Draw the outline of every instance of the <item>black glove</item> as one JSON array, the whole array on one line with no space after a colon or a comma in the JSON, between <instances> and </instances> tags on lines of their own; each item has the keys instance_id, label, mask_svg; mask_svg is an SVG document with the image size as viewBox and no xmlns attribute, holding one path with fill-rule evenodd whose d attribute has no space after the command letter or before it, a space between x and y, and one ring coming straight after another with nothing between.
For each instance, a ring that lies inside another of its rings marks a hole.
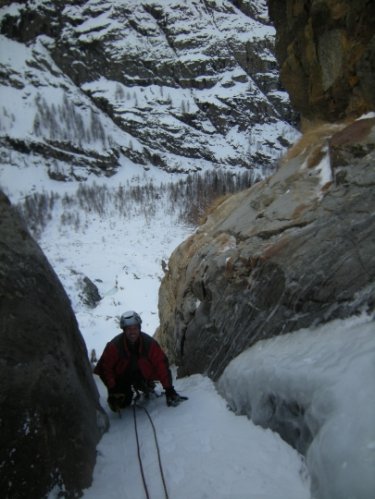
<instances>
[{"instance_id":1,"label":"black glove","mask_svg":"<svg viewBox=\"0 0 375 499\"><path fill-rule=\"evenodd\" d=\"M126 395L122 393L117 393L109 392L107 401L110 408L113 412L118 412L118 411L126 406Z\"/></svg>"},{"instance_id":2,"label":"black glove","mask_svg":"<svg viewBox=\"0 0 375 499\"><path fill-rule=\"evenodd\" d=\"M165 389L166 400L167 406L175 406L179 405L179 403L185 400L188 400L188 398L184 396L180 396L175 390L172 386L169 388Z\"/></svg>"}]
</instances>

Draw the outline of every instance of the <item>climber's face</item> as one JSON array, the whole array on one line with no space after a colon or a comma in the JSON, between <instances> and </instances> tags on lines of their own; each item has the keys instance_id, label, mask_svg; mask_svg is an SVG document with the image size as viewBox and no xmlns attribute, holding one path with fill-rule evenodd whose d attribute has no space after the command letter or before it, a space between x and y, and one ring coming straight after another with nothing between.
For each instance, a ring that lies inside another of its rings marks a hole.
<instances>
[{"instance_id":1,"label":"climber's face","mask_svg":"<svg viewBox=\"0 0 375 499\"><path fill-rule=\"evenodd\" d=\"M140 333L140 327L137 325L130 325L132 326L127 326L125 329L125 333L126 337L129 342L134 343L138 340Z\"/></svg>"}]
</instances>

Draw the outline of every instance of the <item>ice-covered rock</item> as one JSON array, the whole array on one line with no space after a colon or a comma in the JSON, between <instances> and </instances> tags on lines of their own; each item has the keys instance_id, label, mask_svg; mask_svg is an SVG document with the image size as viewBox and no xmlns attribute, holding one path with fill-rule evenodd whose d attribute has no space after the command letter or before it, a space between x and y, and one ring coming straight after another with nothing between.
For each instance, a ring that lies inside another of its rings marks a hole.
<instances>
[{"instance_id":1,"label":"ice-covered rock","mask_svg":"<svg viewBox=\"0 0 375 499\"><path fill-rule=\"evenodd\" d=\"M306 463L311 475L312 495L320 499L372 499L375 491L375 396L375 324L374 317L364 315L345 320L337 320L320 327L308 329L260 342L240 355L228 365L217 385L233 410L240 414L247 414L255 423L278 432L288 442L306 456Z\"/></svg>"}]
</instances>

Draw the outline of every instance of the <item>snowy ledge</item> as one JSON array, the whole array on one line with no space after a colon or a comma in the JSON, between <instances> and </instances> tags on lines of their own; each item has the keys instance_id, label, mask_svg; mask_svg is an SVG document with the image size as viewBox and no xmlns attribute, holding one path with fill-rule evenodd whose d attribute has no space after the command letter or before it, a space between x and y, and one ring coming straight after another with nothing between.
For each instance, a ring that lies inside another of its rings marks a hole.
<instances>
[{"instance_id":1,"label":"snowy ledge","mask_svg":"<svg viewBox=\"0 0 375 499\"><path fill-rule=\"evenodd\" d=\"M255 423L279 432L285 440L306 456L306 462L312 478L312 493L314 498L325 499L369 499L375 496L375 318L366 315L343 320L336 320L319 327L307 329L262 341L240 355L229 364L218 383L218 390L227 400L231 408L238 414L246 414Z\"/></svg>"}]
</instances>

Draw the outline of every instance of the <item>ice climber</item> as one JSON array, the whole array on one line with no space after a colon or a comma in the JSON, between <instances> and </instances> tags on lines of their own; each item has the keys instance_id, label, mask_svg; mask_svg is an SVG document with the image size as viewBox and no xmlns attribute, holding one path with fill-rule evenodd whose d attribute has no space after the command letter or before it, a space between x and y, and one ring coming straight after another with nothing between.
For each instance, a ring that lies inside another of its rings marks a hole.
<instances>
[{"instance_id":1,"label":"ice climber","mask_svg":"<svg viewBox=\"0 0 375 499\"><path fill-rule=\"evenodd\" d=\"M172 383L172 377L167 356L163 351L156 340L140 330L142 321L139 315L133 311L123 313L120 319L120 325L122 332L111 340L106 346L94 370L94 374L98 374L108 389L108 406L115 412L130 405L133 399L134 394L141 391L147 396L154 390L155 381L160 381L165 391L167 406L175 406L187 398L179 395L175 390Z\"/></svg>"}]
</instances>

